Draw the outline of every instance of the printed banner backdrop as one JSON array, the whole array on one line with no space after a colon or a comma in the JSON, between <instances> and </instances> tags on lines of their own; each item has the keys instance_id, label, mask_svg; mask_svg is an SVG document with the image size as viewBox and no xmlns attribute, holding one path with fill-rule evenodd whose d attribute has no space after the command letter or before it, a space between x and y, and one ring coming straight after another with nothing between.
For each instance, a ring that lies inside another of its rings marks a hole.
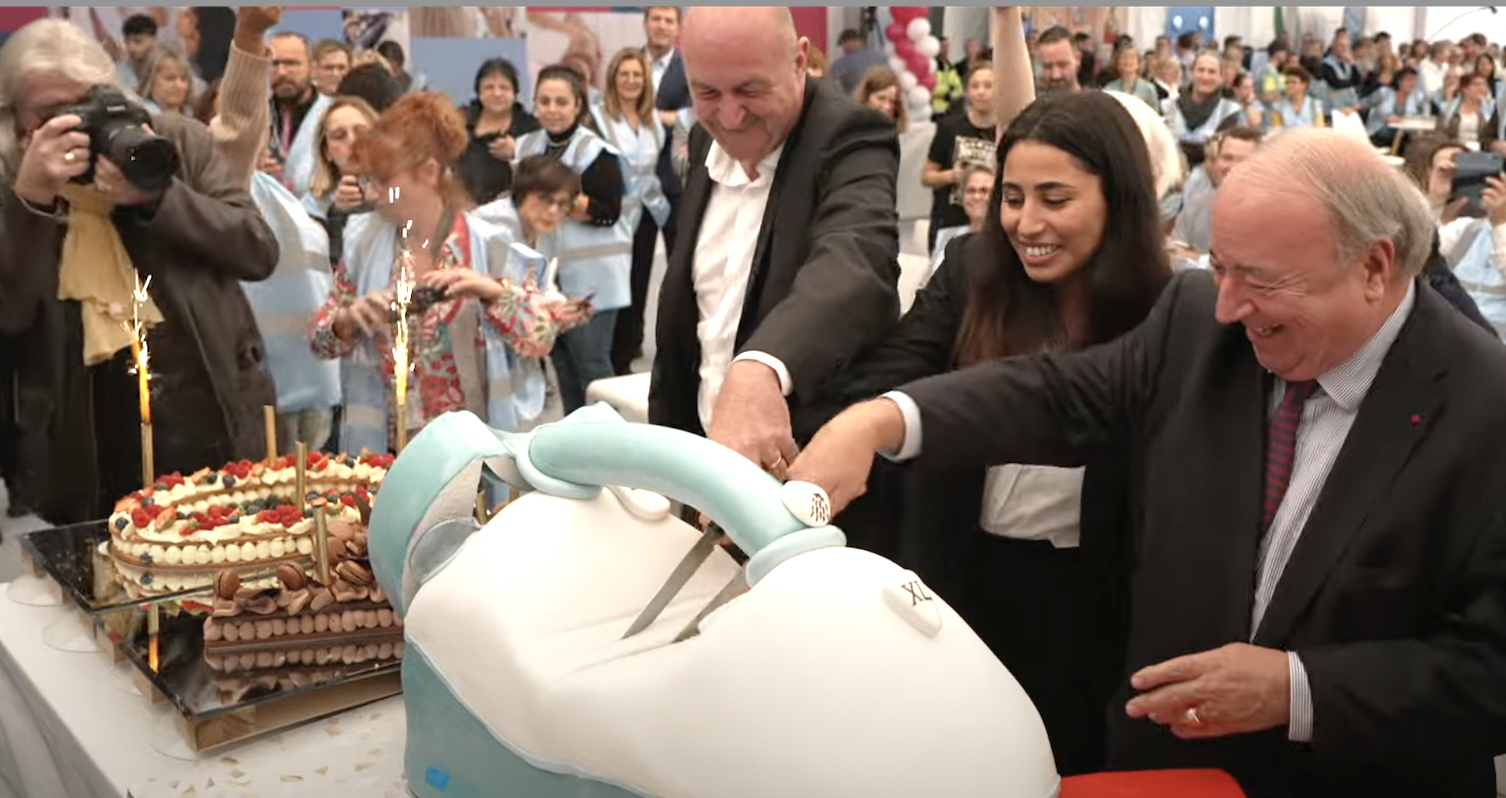
<instances>
[{"instance_id":1,"label":"printed banner backdrop","mask_svg":"<svg viewBox=\"0 0 1506 798\"><path fill-rule=\"evenodd\" d=\"M413 38L411 58L423 78L427 89L445 92L459 105L465 105L474 98L475 74L481 64L488 59L500 57L506 59L519 69L518 101L531 108L532 73L525 73L521 67L529 63L528 56L529 41L519 38Z\"/></svg>"}]
</instances>

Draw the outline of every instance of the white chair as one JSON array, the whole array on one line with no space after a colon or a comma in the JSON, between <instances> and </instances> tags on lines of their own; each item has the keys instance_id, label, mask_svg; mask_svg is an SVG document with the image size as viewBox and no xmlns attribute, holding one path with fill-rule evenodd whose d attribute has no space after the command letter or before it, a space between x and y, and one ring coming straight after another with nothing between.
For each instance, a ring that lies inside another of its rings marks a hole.
<instances>
[{"instance_id":1,"label":"white chair","mask_svg":"<svg viewBox=\"0 0 1506 798\"><path fill-rule=\"evenodd\" d=\"M588 385L586 398L587 404L603 402L611 406L626 420L639 423L648 423L648 404L651 376L646 372L597 380Z\"/></svg>"}]
</instances>

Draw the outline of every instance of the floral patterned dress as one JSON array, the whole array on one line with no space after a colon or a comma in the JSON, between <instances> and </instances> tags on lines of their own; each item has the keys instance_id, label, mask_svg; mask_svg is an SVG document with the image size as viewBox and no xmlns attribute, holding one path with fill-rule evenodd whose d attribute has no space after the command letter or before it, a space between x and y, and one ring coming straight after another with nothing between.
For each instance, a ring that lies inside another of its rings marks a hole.
<instances>
[{"instance_id":1,"label":"floral patterned dress","mask_svg":"<svg viewBox=\"0 0 1506 798\"><path fill-rule=\"evenodd\" d=\"M408 432L416 432L430 420L447 412L469 410L485 418L485 361L479 353L486 348L480 324L491 325L521 358L546 357L560 333L585 323L590 317L589 304L542 291L536 284L534 274L522 285L501 278L504 294L499 300L485 304L469 298L444 299L409 317L409 361L413 372L409 379ZM335 266L333 290L310 324L310 345L320 358L339 359L356 355L361 338L342 339L334 330L335 315L361 298L344 262ZM434 270L471 268L470 233L464 214L457 213L451 230L435 256ZM389 433L395 435L397 412L393 382L394 364L393 327L385 326L374 332L372 344L383 360L379 370L388 389Z\"/></svg>"}]
</instances>

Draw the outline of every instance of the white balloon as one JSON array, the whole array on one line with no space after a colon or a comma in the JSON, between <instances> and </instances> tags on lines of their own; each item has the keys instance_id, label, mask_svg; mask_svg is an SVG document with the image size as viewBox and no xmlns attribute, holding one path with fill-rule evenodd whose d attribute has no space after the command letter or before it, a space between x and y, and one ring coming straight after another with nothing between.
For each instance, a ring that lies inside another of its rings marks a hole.
<instances>
[{"instance_id":1,"label":"white balloon","mask_svg":"<svg viewBox=\"0 0 1506 798\"><path fill-rule=\"evenodd\" d=\"M889 68L898 75L906 74L909 68L904 60L896 56L891 56L888 61Z\"/></svg>"},{"instance_id":2,"label":"white balloon","mask_svg":"<svg viewBox=\"0 0 1506 798\"><path fill-rule=\"evenodd\" d=\"M933 36L927 36L916 44L916 51L930 58L934 58L939 55L941 49L939 40Z\"/></svg>"},{"instance_id":3,"label":"white balloon","mask_svg":"<svg viewBox=\"0 0 1506 798\"><path fill-rule=\"evenodd\" d=\"M910 107L914 110L920 110L930 107L932 99L932 92L924 87L918 85L908 91L907 95Z\"/></svg>"},{"instance_id":4,"label":"white balloon","mask_svg":"<svg viewBox=\"0 0 1506 798\"><path fill-rule=\"evenodd\" d=\"M890 57L891 63L897 55L897 51L895 45L892 41L886 41L883 46L883 51L886 56Z\"/></svg>"},{"instance_id":5,"label":"white balloon","mask_svg":"<svg viewBox=\"0 0 1506 798\"><path fill-rule=\"evenodd\" d=\"M898 74L901 88L903 92L908 93L918 85L918 80L913 73L907 71Z\"/></svg>"},{"instance_id":6,"label":"white balloon","mask_svg":"<svg viewBox=\"0 0 1506 798\"><path fill-rule=\"evenodd\" d=\"M906 32L909 39L913 42L917 43L931 35L931 26L928 20L924 18L916 18L909 23Z\"/></svg>"}]
</instances>

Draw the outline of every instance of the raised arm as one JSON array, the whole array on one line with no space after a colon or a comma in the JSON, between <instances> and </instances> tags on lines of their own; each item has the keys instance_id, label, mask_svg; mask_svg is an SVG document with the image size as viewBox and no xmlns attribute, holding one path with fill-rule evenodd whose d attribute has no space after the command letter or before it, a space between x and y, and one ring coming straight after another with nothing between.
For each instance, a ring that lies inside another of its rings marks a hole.
<instances>
[{"instance_id":1,"label":"raised arm","mask_svg":"<svg viewBox=\"0 0 1506 798\"><path fill-rule=\"evenodd\" d=\"M997 134L1000 141L1008 126L1017 115L1035 99L1035 80L1024 32L1021 7L994 7L993 12L993 57Z\"/></svg>"},{"instance_id":2,"label":"raised arm","mask_svg":"<svg viewBox=\"0 0 1506 798\"><path fill-rule=\"evenodd\" d=\"M243 186L249 187L252 174L257 168L269 129L269 84L270 64L264 34L280 21L283 9L279 7L240 7L228 62L220 84L219 107L209 126L218 152L232 176Z\"/></svg>"}]
</instances>

